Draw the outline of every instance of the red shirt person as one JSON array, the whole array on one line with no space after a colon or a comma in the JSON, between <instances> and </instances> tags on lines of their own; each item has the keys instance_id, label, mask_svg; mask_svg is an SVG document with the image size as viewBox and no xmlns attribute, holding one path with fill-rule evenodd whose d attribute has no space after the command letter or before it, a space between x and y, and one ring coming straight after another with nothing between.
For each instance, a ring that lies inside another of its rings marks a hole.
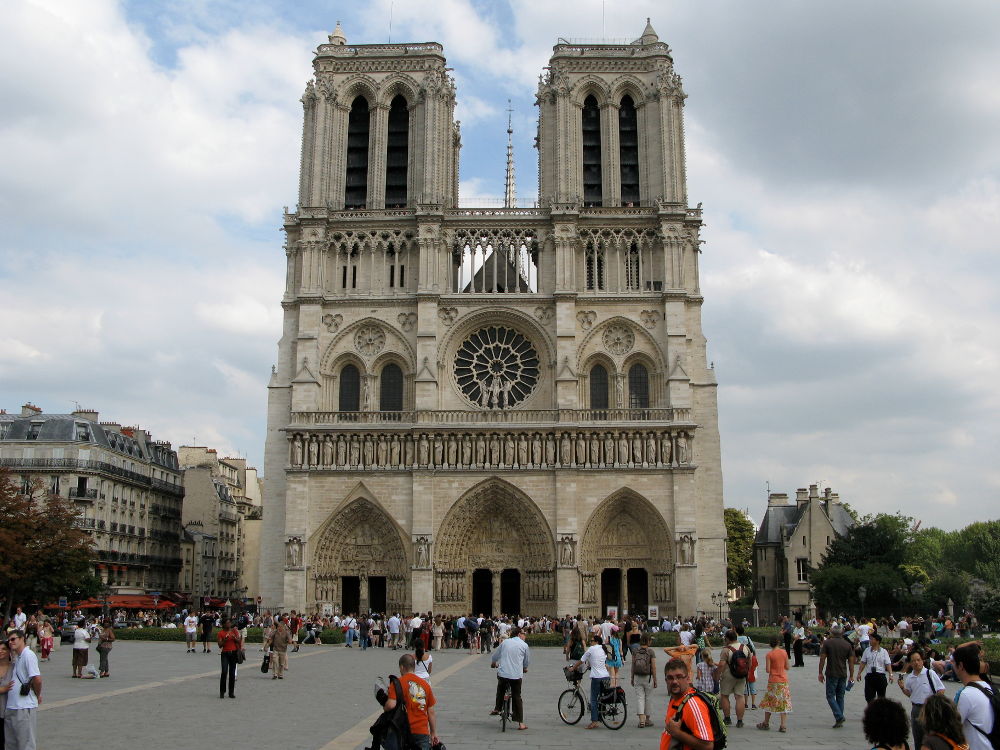
<instances>
[{"instance_id":1,"label":"red shirt person","mask_svg":"<svg viewBox=\"0 0 1000 750\"><path fill-rule=\"evenodd\" d=\"M664 671L665 680L671 699L668 705L665 721L665 730L661 736L660 745L661 750L677 746L671 741L676 740L682 750L713 750L714 738L710 711L716 710L696 694L690 683L690 675L686 663L680 659L674 658L667 662Z\"/></svg>"},{"instance_id":2,"label":"red shirt person","mask_svg":"<svg viewBox=\"0 0 1000 750\"><path fill-rule=\"evenodd\" d=\"M413 654L404 654L399 660L401 686L404 693L403 699L410 730L417 747L428 749L439 742L434 708L436 699L429 683L414 674L415 664ZM382 708L385 712L397 707L397 698L394 685L390 685L387 692L388 699Z\"/></svg>"}]
</instances>

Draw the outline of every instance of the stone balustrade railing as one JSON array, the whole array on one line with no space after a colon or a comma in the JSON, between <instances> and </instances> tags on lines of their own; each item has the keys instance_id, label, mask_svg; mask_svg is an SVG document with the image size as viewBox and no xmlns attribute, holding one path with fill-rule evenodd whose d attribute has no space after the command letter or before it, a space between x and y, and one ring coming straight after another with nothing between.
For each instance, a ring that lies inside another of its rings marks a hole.
<instances>
[{"instance_id":1,"label":"stone balustrade railing","mask_svg":"<svg viewBox=\"0 0 1000 750\"><path fill-rule=\"evenodd\" d=\"M599 423L652 423L692 425L690 408L648 408L644 409L517 409L469 410L428 410L361 412L292 412L289 429L307 426L349 427L364 424L436 425L441 424L468 425L515 424L550 424L569 425Z\"/></svg>"}]
</instances>

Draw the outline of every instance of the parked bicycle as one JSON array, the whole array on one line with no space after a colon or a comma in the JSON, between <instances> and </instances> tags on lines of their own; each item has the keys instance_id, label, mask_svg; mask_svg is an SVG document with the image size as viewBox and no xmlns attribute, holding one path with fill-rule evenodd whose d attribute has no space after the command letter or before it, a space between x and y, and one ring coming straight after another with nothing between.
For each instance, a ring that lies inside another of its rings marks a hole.
<instances>
[{"instance_id":1,"label":"parked bicycle","mask_svg":"<svg viewBox=\"0 0 1000 750\"><path fill-rule=\"evenodd\" d=\"M580 684L583 678L583 672L569 667L564 667L564 674L567 680L572 683L572 687L568 688L559 696L558 703L559 716L566 724L571 725L578 723L585 713L590 710L591 705ZM623 691L619 688L604 688L598 700L598 711L601 722L608 728L614 730L620 729L627 721L627 707Z\"/></svg>"}]
</instances>

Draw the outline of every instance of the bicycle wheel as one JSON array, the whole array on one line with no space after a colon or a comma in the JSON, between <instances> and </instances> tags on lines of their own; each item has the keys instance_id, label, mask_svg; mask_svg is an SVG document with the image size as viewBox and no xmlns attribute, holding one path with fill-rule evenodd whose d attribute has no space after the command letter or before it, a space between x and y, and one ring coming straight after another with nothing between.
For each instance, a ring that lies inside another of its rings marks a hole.
<instances>
[{"instance_id":1,"label":"bicycle wheel","mask_svg":"<svg viewBox=\"0 0 1000 750\"><path fill-rule=\"evenodd\" d=\"M505 733L507 723L511 714L511 697L509 692L505 696L501 712L501 731Z\"/></svg>"},{"instance_id":2,"label":"bicycle wheel","mask_svg":"<svg viewBox=\"0 0 1000 750\"><path fill-rule=\"evenodd\" d=\"M559 696L558 703L559 716L566 724L573 725L579 722L583 716L585 709L585 702L578 688L568 688Z\"/></svg>"},{"instance_id":3,"label":"bicycle wheel","mask_svg":"<svg viewBox=\"0 0 1000 750\"><path fill-rule=\"evenodd\" d=\"M600 705L600 717L602 722L608 728L614 730L620 729L625 723L627 719L627 705L623 697L616 693L613 701L606 703L602 702Z\"/></svg>"}]
</instances>

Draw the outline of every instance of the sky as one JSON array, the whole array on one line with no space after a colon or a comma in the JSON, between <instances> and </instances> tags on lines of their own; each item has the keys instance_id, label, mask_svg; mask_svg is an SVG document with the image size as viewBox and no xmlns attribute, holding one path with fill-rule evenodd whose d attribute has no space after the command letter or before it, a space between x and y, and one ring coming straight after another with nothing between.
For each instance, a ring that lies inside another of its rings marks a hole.
<instances>
[{"instance_id":1,"label":"sky","mask_svg":"<svg viewBox=\"0 0 1000 750\"><path fill-rule=\"evenodd\" d=\"M267 381L280 334L284 263L281 210L296 203L302 91L311 74L312 53L340 19L349 43L440 41L455 75L463 136L461 187L464 205L499 200L503 193L507 100L512 101L519 203L532 206L536 185L534 91L556 38L636 38L650 16L685 84L689 203L704 206L702 277L704 329L717 375L726 503L762 520L768 490L788 493L812 483L830 487L862 513L898 511L946 529L1000 515L1000 295L1000 3L990 0L884 2L775 0L623 1L578 0L571 5L547 0L373 0L363 3L226 0L9 0L0 31L0 406L15 412L29 400L51 414L95 408L103 420L141 426L175 445L198 443L262 466Z\"/></svg>"}]
</instances>

